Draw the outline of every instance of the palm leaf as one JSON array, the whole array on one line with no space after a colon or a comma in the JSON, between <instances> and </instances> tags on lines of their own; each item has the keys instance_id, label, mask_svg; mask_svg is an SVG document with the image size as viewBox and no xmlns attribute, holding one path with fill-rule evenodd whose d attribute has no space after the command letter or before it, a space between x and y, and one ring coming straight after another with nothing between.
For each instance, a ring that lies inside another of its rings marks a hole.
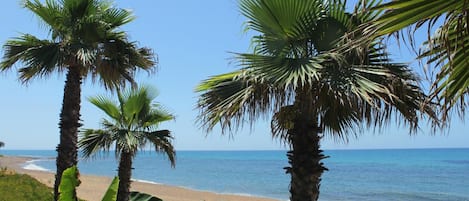
<instances>
[{"instance_id":1,"label":"palm leaf","mask_svg":"<svg viewBox=\"0 0 469 201\"><path fill-rule=\"evenodd\" d=\"M101 150L103 149L109 151L113 142L113 136L109 131L103 130L99 130L87 129L81 132L81 134L80 141L79 139L78 145L82 150L84 157L89 157L97 153Z\"/></svg>"},{"instance_id":2,"label":"palm leaf","mask_svg":"<svg viewBox=\"0 0 469 201\"><path fill-rule=\"evenodd\" d=\"M371 38L394 33L398 36L402 29L409 28L409 42L414 48L415 38L414 33L423 26L427 25L428 40L424 42L424 46L420 51L419 59L427 59L427 64L435 66L435 70L430 71L429 76L433 81L431 90L432 94L431 98L436 98L435 101L441 103L441 119L446 122L449 112L453 107L459 105L460 114L464 114L467 99L463 98L469 94L469 84L467 81L469 78L466 68L468 62L466 49L469 33L467 26L469 22L467 14L468 1L452 0L447 1L443 0L427 1L421 0L411 1L399 0L383 4L373 9L387 12L383 15L365 31L372 34ZM436 32L432 33L434 27L438 28Z\"/></svg>"},{"instance_id":3,"label":"palm leaf","mask_svg":"<svg viewBox=\"0 0 469 201\"><path fill-rule=\"evenodd\" d=\"M102 96L98 96L94 97L89 97L88 99L90 103L91 103L100 109L104 112L115 121L119 121L122 117L120 115L119 109L116 103L110 99L106 97Z\"/></svg>"},{"instance_id":4,"label":"palm leaf","mask_svg":"<svg viewBox=\"0 0 469 201\"><path fill-rule=\"evenodd\" d=\"M278 89L263 80L258 79L249 72L245 71L236 71L236 72L215 76L202 82L197 88L198 92L202 93L197 106L201 109L201 113L198 115L199 123L209 131L219 122L223 129L235 129L247 122L251 125L254 125L259 115L266 114L275 107L280 107L283 103L289 99L281 95L275 96L278 94L286 94L284 89ZM230 126L235 125L235 127Z\"/></svg>"},{"instance_id":5,"label":"palm leaf","mask_svg":"<svg viewBox=\"0 0 469 201\"><path fill-rule=\"evenodd\" d=\"M7 41L5 45L4 44L5 54L0 65L0 70L4 71L11 68L16 63L20 61L24 62L25 67L20 68L20 78L24 83L35 77L42 77L47 76L56 71L62 71L64 52L61 51L59 44L46 40L41 40L31 35L25 34L17 38Z\"/></svg>"},{"instance_id":6,"label":"palm leaf","mask_svg":"<svg viewBox=\"0 0 469 201\"><path fill-rule=\"evenodd\" d=\"M410 1L400 0L398 1L394 1L375 7L375 9L383 10L388 9L392 9L391 12L387 12L375 22L379 27L379 31L375 34L380 35L384 35L392 33L398 31L415 23L419 22L419 24L423 24L418 21L427 21L433 18L437 18L446 13L463 8L464 1L456 0L433 0L435 1L416 0Z\"/></svg>"},{"instance_id":7,"label":"palm leaf","mask_svg":"<svg viewBox=\"0 0 469 201\"><path fill-rule=\"evenodd\" d=\"M117 194L119 182L119 178L115 176L111 183L103 197L102 201L113 201L117 200Z\"/></svg>"},{"instance_id":8,"label":"palm leaf","mask_svg":"<svg viewBox=\"0 0 469 201\"><path fill-rule=\"evenodd\" d=\"M78 170L76 166L75 166L68 168L63 172L60 183L59 188L59 196L58 200L61 201L75 201L75 188L78 186L80 182L77 177L78 174Z\"/></svg>"},{"instance_id":9,"label":"palm leaf","mask_svg":"<svg viewBox=\"0 0 469 201\"><path fill-rule=\"evenodd\" d=\"M175 161L176 153L173 146L171 142L173 138L169 130L156 130L158 131L148 132L144 132L144 135L147 140L151 143L157 152L161 153L165 153L170 161L172 166L174 167L175 165Z\"/></svg>"},{"instance_id":10,"label":"palm leaf","mask_svg":"<svg viewBox=\"0 0 469 201\"><path fill-rule=\"evenodd\" d=\"M132 192L130 192L130 196L129 201L164 201L161 199L148 194L134 191Z\"/></svg>"}]
</instances>

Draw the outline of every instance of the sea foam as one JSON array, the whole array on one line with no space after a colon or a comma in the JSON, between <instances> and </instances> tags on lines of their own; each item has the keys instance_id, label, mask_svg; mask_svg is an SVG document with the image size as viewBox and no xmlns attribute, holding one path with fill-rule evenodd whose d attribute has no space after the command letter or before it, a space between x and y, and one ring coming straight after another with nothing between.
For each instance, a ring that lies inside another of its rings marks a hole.
<instances>
[{"instance_id":1,"label":"sea foam","mask_svg":"<svg viewBox=\"0 0 469 201\"><path fill-rule=\"evenodd\" d=\"M50 170L45 168L37 165L34 162L37 160L33 160L31 161L27 161L22 167L23 169L30 170L45 171L52 171Z\"/></svg>"}]
</instances>

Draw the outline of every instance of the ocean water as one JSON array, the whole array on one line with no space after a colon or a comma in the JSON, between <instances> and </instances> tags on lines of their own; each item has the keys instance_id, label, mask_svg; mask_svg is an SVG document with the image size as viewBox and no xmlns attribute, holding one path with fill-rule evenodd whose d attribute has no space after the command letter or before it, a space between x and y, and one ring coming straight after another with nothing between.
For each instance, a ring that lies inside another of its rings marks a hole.
<instances>
[{"instance_id":1,"label":"ocean water","mask_svg":"<svg viewBox=\"0 0 469 201\"><path fill-rule=\"evenodd\" d=\"M469 201L469 149L391 149L387 150L326 150L325 154L331 157L323 161L329 170L323 174L320 199L326 201L379 201L383 200L404 201ZM179 186L194 189L223 193L249 195L273 198L280 200L288 200L289 176L285 174L283 167L288 166L285 151L178 151L176 168L171 168L170 163L163 156L149 152L140 152L134 162L133 179ZM79 166L81 174L89 174L109 176L116 176L117 162L113 153L101 155L89 160L80 160ZM9 155L38 157L38 159L24 164L25 168L55 171L55 151L9 150L0 150L0 154Z\"/></svg>"}]
</instances>

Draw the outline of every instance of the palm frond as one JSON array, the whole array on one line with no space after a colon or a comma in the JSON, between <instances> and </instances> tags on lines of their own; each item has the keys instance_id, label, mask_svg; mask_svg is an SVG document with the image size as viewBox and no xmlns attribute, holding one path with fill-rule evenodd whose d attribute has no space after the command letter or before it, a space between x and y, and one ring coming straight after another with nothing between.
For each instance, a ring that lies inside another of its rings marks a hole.
<instances>
[{"instance_id":1,"label":"palm frond","mask_svg":"<svg viewBox=\"0 0 469 201\"><path fill-rule=\"evenodd\" d=\"M115 121L120 121L122 117L120 115L119 108L116 102L104 96L96 96L94 97L90 97L89 96L88 101L100 109L104 112Z\"/></svg>"},{"instance_id":2,"label":"palm frond","mask_svg":"<svg viewBox=\"0 0 469 201\"><path fill-rule=\"evenodd\" d=\"M46 40L41 40L29 34L25 34L15 39L8 40L4 46L5 52L2 63L0 65L0 70L4 71L11 68L16 62L21 62L26 66L19 69L20 78L23 82L27 82L35 77L42 77L47 76L54 72L63 70L65 53L61 51L60 45L54 42Z\"/></svg>"},{"instance_id":3,"label":"palm frond","mask_svg":"<svg viewBox=\"0 0 469 201\"><path fill-rule=\"evenodd\" d=\"M158 131L148 132L144 132L144 134L145 138L149 140L155 149L158 153L165 153L170 161L172 166L175 167L176 153L173 146L171 142L173 138L169 130L156 130Z\"/></svg>"},{"instance_id":4,"label":"palm frond","mask_svg":"<svg viewBox=\"0 0 469 201\"><path fill-rule=\"evenodd\" d=\"M315 22L301 23L300 19L306 21L314 20L319 16L323 6L320 1L296 0L297 1L285 0L242 0L240 3L240 12L250 20L247 23L247 28L265 34L266 38L274 38L286 40L288 38L297 39L299 35L311 32L309 30L305 32L304 24L310 24Z\"/></svg>"},{"instance_id":5,"label":"palm frond","mask_svg":"<svg viewBox=\"0 0 469 201\"><path fill-rule=\"evenodd\" d=\"M112 134L105 130L100 130L86 129L79 134L81 134L80 139L78 143L78 145L81 149L84 156L85 157L87 158L91 157L97 153L102 150L109 151L113 142L113 139Z\"/></svg>"},{"instance_id":6,"label":"palm frond","mask_svg":"<svg viewBox=\"0 0 469 201\"><path fill-rule=\"evenodd\" d=\"M459 24L453 21L453 28L449 29L445 34L442 29L438 30L431 40L424 43L424 47L419 57L421 59L427 59L428 64L434 64L439 70L436 74L434 83L431 89L433 92L433 96L436 97L438 102L442 102L442 120L446 120L448 118L449 112L453 107L459 105L460 114L464 114L466 106L469 104L465 98L469 93L469 71L466 69L469 63L467 46L469 41L469 34L461 34L461 28L458 28Z\"/></svg>"},{"instance_id":7,"label":"palm frond","mask_svg":"<svg viewBox=\"0 0 469 201\"><path fill-rule=\"evenodd\" d=\"M32 1L32 0L23 1L23 6L32 12L40 18L40 19L53 35L53 36L57 36L62 31L58 31L65 29L63 22L65 19L62 7L58 1L48 0L45 1L45 4L41 3L41 1L37 0ZM57 37L53 37L54 40Z\"/></svg>"},{"instance_id":8,"label":"palm frond","mask_svg":"<svg viewBox=\"0 0 469 201\"><path fill-rule=\"evenodd\" d=\"M286 89L294 90L298 87L307 85L311 85L319 79L319 71L324 67L320 64L324 62L325 58L317 57L295 58L288 58L282 57L251 54L238 54L238 59L241 67L248 68L251 72L250 73L260 76L266 81L277 86L281 86Z\"/></svg>"},{"instance_id":9,"label":"palm frond","mask_svg":"<svg viewBox=\"0 0 469 201\"><path fill-rule=\"evenodd\" d=\"M120 9L112 7L108 7L102 16L103 20L103 21L107 23L110 29L116 28L126 24L134 20L135 18L131 11L124 9Z\"/></svg>"},{"instance_id":10,"label":"palm frond","mask_svg":"<svg viewBox=\"0 0 469 201\"><path fill-rule=\"evenodd\" d=\"M198 123L209 131L216 125L220 123L223 130L228 130L233 131L243 126L244 122L248 122L252 126L260 115L265 115L275 107L280 107L284 101L289 99L282 96L275 96L278 94L285 94L285 90L281 92L282 89L277 89L268 83L258 79L249 72L241 71L237 71L231 73L215 76L202 82L197 88L197 92L201 93L197 107L202 110L198 117Z\"/></svg>"},{"instance_id":11,"label":"palm frond","mask_svg":"<svg viewBox=\"0 0 469 201\"><path fill-rule=\"evenodd\" d=\"M374 38L388 34L393 34L397 36L404 35L402 29L408 29L408 40L411 46L415 48L415 32L426 25L428 38L422 49L420 49L418 58L427 60L426 64L435 66L434 70L430 71L429 76L433 81L431 91L433 100L441 104L441 120L447 121L449 113L454 107L458 108L461 115L464 115L465 107L468 103L466 98L469 94L468 90L469 86L467 68L468 59L466 49L469 36L469 28L468 30L469 19L468 15L469 1L465 0L436 0L431 2L422 0L412 1L399 0L383 4L373 9L387 12L365 30L372 35L370 38ZM437 32L433 33L433 28L437 28Z\"/></svg>"},{"instance_id":12,"label":"palm frond","mask_svg":"<svg viewBox=\"0 0 469 201\"><path fill-rule=\"evenodd\" d=\"M424 22L430 22L434 21L446 13L451 13L454 11L460 10L464 8L464 4L467 3L466 0L461 1L459 0L436 0L432 1L418 0L411 1L401 0L393 1L376 7L373 9L382 10L390 10L390 12L387 12L382 16L375 23L379 27L378 30L377 35L384 35L393 33L414 24L418 27L424 24Z\"/></svg>"},{"instance_id":13,"label":"palm frond","mask_svg":"<svg viewBox=\"0 0 469 201\"><path fill-rule=\"evenodd\" d=\"M152 73L157 62L151 49L145 48L138 48L134 42L129 42L118 37L109 39L105 42L99 51L101 51L96 61L96 64L89 68L90 73L93 82L98 80L108 89L113 89L119 86L125 86L126 81L134 85L133 75L138 70L143 70Z\"/></svg>"},{"instance_id":14,"label":"palm frond","mask_svg":"<svg viewBox=\"0 0 469 201\"><path fill-rule=\"evenodd\" d=\"M175 116L169 112L159 104L153 104L151 109L148 113L144 115L140 115L141 123L140 123L143 128L147 128L151 129L159 126L159 124L168 121L174 120Z\"/></svg>"}]
</instances>

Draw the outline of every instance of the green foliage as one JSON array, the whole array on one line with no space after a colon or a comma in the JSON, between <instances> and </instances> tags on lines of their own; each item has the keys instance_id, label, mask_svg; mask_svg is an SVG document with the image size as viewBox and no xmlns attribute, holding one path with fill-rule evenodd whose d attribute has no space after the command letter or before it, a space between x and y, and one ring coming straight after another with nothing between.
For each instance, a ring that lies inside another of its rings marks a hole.
<instances>
[{"instance_id":1,"label":"green foliage","mask_svg":"<svg viewBox=\"0 0 469 201\"><path fill-rule=\"evenodd\" d=\"M90 157L102 150L108 151L114 149L118 155L124 151L129 152L133 155L137 153L138 149L142 148L149 144L153 146L157 152L163 153L167 155L173 167L175 163L175 152L171 142L173 138L169 130L158 130L158 126L163 122L173 120L175 116L165 110L163 106L152 101L156 98L156 91L148 87L139 87L141 88L118 92L118 102L103 96L89 97L89 101L108 115L108 119L103 119L101 124L103 129L85 129L81 134L79 145L85 157Z\"/></svg>"},{"instance_id":2,"label":"green foliage","mask_svg":"<svg viewBox=\"0 0 469 201\"><path fill-rule=\"evenodd\" d=\"M51 39L41 39L29 34L23 34L5 42L3 59L0 65L0 71L8 70L14 66L13 64L22 62L27 65L18 69L20 80L27 82L34 78L40 78L47 77L54 73L63 73L66 67L75 66L82 68L83 77L90 75L93 81L100 81L107 89L122 85L126 80L134 84L133 73L137 68L142 70L151 71L156 62L153 57L153 53L150 49L137 47L136 43L128 41L127 35L119 27L129 23L135 18L132 12L126 9L115 8L111 1L80 0L46 1L28 0L23 2L23 6L37 16L42 23L50 32Z\"/></svg>"},{"instance_id":3,"label":"green foliage","mask_svg":"<svg viewBox=\"0 0 469 201\"><path fill-rule=\"evenodd\" d=\"M201 111L197 122L209 131L219 124L223 131L234 131L245 124L255 125L256 120L273 114L272 126L273 136L288 140L287 130L292 127L290 116L284 113L293 108L287 108L296 101L303 102L303 94L310 95L314 98L308 103L315 106L314 116L324 133L338 139L347 141L349 136L358 136L365 127L375 127L382 128L393 116L403 121L412 131L416 131L420 114L427 114L434 117L431 106L423 107L422 103L426 96L419 87L418 79L407 65L391 61L381 41L377 40L339 52L334 51L345 43L343 36L352 36L357 27L377 19L381 12L362 12L378 5L379 1L370 1L366 4L359 3L351 13L345 10L345 1L295 0L241 0L240 5L241 13L247 18L246 29L258 34L252 38L254 50L252 53L240 53L235 55L240 69L233 72L214 76L202 82L195 90L201 94L197 106Z\"/></svg>"},{"instance_id":4,"label":"green foliage","mask_svg":"<svg viewBox=\"0 0 469 201\"><path fill-rule=\"evenodd\" d=\"M89 101L108 115L108 118L102 120L102 129L87 129L81 132L81 137L79 145L85 157L90 157L102 150L107 151L114 149L117 156L123 161L129 162L131 164L125 167L119 166L118 169L121 183L126 185L121 185L121 189L118 190L119 196L128 196L119 194L122 192L129 192L126 188L130 185L131 165L133 157L136 155L138 150L145 148L147 144L151 145L156 151L167 155L173 167L175 164L175 151L172 142L173 138L169 130L158 130L158 126L163 122L173 120L174 116L168 112L159 104L152 101L156 98L156 91L146 87L128 89L124 92L118 91L118 102L112 100L103 96L89 97ZM130 176L123 176L124 174Z\"/></svg>"},{"instance_id":5,"label":"green foliage","mask_svg":"<svg viewBox=\"0 0 469 201\"><path fill-rule=\"evenodd\" d=\"M80 182L75 175L79 174L78 173L78 168L75 166L68 168L63 173L61 182L59 186L59 190L60 194L59 201L74 201L73 198L74 197L72 193L75 192L75 188L79 185ZM117 194L119 183L119 178L115 176L101 201L115 201L117 198ZM163 201L163 200L148 194L134 191L130 195L130 201ZM0 194L1 196L2 189L6 189L2 187L2 180L4 173L0 172ZM53 198L52 196L51 199L30 199L33 200L52 200ZM49 188L50 195L52 195ZM13 200L19 200L17 199L10 199Z\"/></svg>"},{"instance_id":6,"label":"green foliage","mask_svg":"<svg viewBox=\"0 0 469 201\"><path fill-rule=\"evenodd\" d=\"M320 151L319 140L326 134L336 139L348 141L349 136L358 136L364 128L383 128L395 117L409 126L411 133L417 130L420 114L424 113L434 117L432 108L422 106L426 96L419 87L418 79L407 65L392 62L388 56L385 47L379 39L342 51L335 51L345 45L348 40L353 40L362 34L355 34L355 29L376 19L381 15L378 11L364 12L379 4L379 0L360 1L352 12L347 12L345 0L328 1L320 0L239 0L241 13L247 18L246 29L256 34L252 39L253 52L235 54L240 69L233 72L214 76L202 82L195 90L201 94L197 106L201 111L197 121L209 131L218 125L224 130L232 132L246 124L254 125L256 120L272 115L271 128L273 137L280 139L290 146L294 154L289 155L289 162L293 167L286 172L292 174L291 189L292 196L290 200L303 201L317 199L319 194L320 176L325 169L320 161L324 156ZM305 163L309 167L304 170ZM304 154L299 156L296 152Z\"/></svg>"},{"instance_id":7,"label":"green foliage","mask_svg":"<svg viewBox=\"0 0 469 201\"><path fill-rule=\"evenodd\" d=\"M102 200L103 201L113 201L117 199L117 193L119 182L119 178L115 176L112 182L108 188Z\"/></svg>"},{"instance_id":8,"label":"green foliage","mask_svg":"<svg viewBox=\"0 0 469 201\"><path fill-rule=\"evenodd\" d=\"M16 201L21 201L42 200L46 201L54 199L52 189L41 183L28 175L7 173L0 171L0 200L5 201L15 200Z\"/></svg>"},{"instance_id":9,"label":"green foliage","mask_svg":"<svg viewBox=\"0 0 469 201\"><path fill-rule=\"evenodd\" d=\"M446 121L450 114L450 111L454 108L458 110L462 116L465 112L465 107L469 104L468 100L469 92L469 73L467 64L469 63L468 51L469 31L467 28L469 24L469 15L467 11L468 0L434 0L430 1L422 0L396 0L390 1L373 8L374 10L385 11L385 14L364 29L358 31L366 34L365 41L386 35L409 37L403 41L409 43L413 48L419 47L418 57L422 62L430 77L432 78L431 97L435 99L441 104L441 120ZM416 44L418 35L416 34L418 29L427 29L427 36L423 38L427 40L422 44ZM427 68L432 65L435 68Z\"/></svg>"},{"instance_id":10,"label":"green foliage","mask_svg":"<svg viewBox=\"0 0 469 201\"><path fill-rule=\"evenodd\" d=\"M137 192L135 191L130 193L130 201L163 201L163 200L156 197L152 196L148 194Z\"/></svg>"},{"instance_id":11,"label":"green foliage","mask_svg":"<svg viewBox=\"0 0 469 201\"><path fill-rule=\"evenodd\" d=\"M80 99L79 95L81 90L80 81L89 77L94 81L98 81L107 89L114 89L127 83L136 84L133 77L136 70L140 69L151 72L156 64L153 53L149 48L138 48L136 42L131 42L120 27L131 22L134 16L130 10L126 9L115 8L112 1L90 0L48 0L44 1L36 0L25 0L21 2L24 7L38 17L41 23L49 32L49 39L41 39L30 34L22 34L17 37L7 40L3 46L3 57L0 63L0 71L5 71L20 66L17 70L20 79L24 84L35 78L46 78L55 73L62 74L67 72L67 78L64 90L63 106L60 116L60 135L62 140L58 146L57 169L56 175L61 176L65 168L76 164L76 154L77 130L80 124L79 120L80 102L75 100ZM60 177L56 179L54 191L57 200ZM71 151L73 158L67 159L65 152Z\"/></svg>"},{"instance_id":12,"label":"green foliage","mask_svg":"<svg viewBox=\"0 0 469 201\"><path fill-rule=\"evenodd\" d=\"M60 195L59 197L59 201L75 201L75 197L74 192L75 194L75 189L79 184L80 182L78 178L77 180L78 171L77 167L73 165L73 167L68 168L64 171L62 175L61 180L59 187L59 191Z\"/></svg>"}]
</instances>

